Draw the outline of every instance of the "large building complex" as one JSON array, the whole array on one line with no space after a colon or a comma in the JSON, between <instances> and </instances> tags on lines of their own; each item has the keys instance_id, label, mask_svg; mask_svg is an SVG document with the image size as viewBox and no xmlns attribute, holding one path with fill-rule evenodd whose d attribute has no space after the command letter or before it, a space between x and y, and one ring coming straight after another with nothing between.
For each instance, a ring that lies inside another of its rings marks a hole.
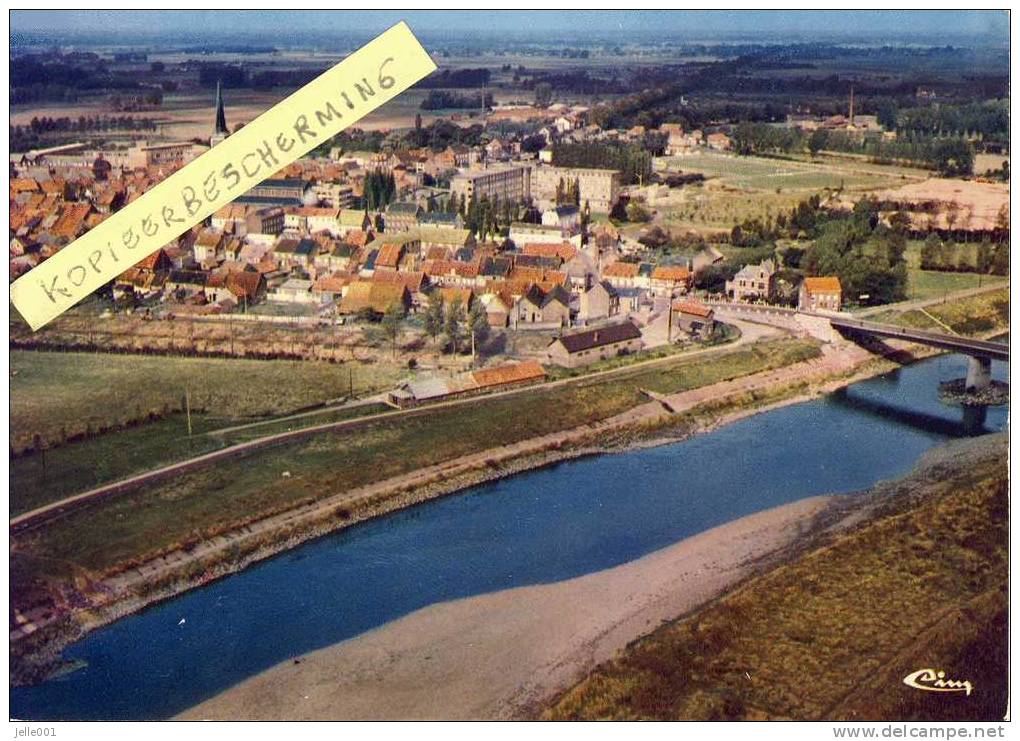
<instances>
[{"instance_id":1,"label":"large building complex","mask_svg":"<svg viewBox=\"0 0 1020 741\"><path fill-rule=\"evenodd\" d=\"M451 182L451 191L463 202L469 202L474 198L485 196L490 200L519 202L531 198L531 166L511 166L509 167L491 167L463 172L455 176Z\"/></svg>"},{"instance_id":2,"label":"large building complex","mask_svg":"<svg viewBox=\"0 0 1020 741\"><path fill-rule=\"evenodd\" d=\"M567 186L574 181L578 181L581 207L588 203L593 213L609 213L615 205L619 197L621 184L619 171L606 169L542 166L532 170L532 194L539 208L544 209L556 206L556 194L558 188Z\"/></svg>"}]
</instances>

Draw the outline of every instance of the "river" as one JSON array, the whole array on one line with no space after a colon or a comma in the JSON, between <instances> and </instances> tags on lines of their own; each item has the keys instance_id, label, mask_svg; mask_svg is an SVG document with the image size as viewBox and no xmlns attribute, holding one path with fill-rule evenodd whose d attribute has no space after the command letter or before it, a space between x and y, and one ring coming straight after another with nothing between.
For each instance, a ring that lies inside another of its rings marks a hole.
<instances>
[{"instance_id":1,"label":"river","mask_svg":"<svg viewBox=\"0 0 1020 741\"><path fill-rule=\"evenodd\" d=\"M984 420L965 419L961 408L942 405L937 396L938 382L965 375L966 358L943 354L820 398L756 415L682 442L575 460L479 486L331 534L97 630L66 649L65 658L83 663L80 669L42 684L10 690L10 716L19 719L165 719L279 662L344 640L433 603L525 585L558 581L622 564L730 520L813 495L851 493L909 472L922 453L949 438L1005 429L1008 407L989 408ZM993 377L1006 381L1008 366L994 362Z\"/></svg>"}]
</instances>

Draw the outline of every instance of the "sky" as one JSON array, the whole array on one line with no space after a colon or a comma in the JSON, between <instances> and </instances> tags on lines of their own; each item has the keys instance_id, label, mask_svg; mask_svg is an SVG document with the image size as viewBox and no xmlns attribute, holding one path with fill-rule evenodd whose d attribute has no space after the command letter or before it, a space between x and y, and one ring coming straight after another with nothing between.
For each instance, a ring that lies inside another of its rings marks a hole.
<instances>
[{"instance_id":1,"label":"sky","mask_svg":"<svg viewBox=\"0 0 1020 741\"><path fill-rule=\"evenodd\" d=\"M995 41L1008 42L1008 16L1006 11L881 11L816 10L716 11L596 11L472 10L412 11L288 11L182 10L178 11L62 10L49 11L11 10L11 32L117 32L121 35L161 33L215 34L219 32L250 33L262 41L275 30L322 33L332 28L340 32L375 34L404 19L414 31L424 34L456 34L487 35L520 31L576 34L580 37L612 33L671 36L699 39L715 36L761 35L799 37L815 35L855 37L941 37L982 36Z\"/></svg>"}]
</instances>

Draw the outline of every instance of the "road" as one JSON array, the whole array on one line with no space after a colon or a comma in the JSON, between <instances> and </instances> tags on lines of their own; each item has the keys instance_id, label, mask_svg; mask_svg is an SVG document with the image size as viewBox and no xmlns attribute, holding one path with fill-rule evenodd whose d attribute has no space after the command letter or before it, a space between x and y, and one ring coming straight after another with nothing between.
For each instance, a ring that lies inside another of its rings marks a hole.
<instances>
[{"instance_id":1,"label":"road","mask_svg":"<svg viewBox=\"0 0 1020 741\"><path fill-rule=\"evenodd\" d=\"M1009 287L1009 281L999 280L997 282L982 286L948 293L942 296L871 307L853 312L854 318L860 318L889 311L905 311L924 308L944 303L948 301L956 300L982 294Z\"/></svg>"},{"instance_id":2,"label":"road","mask_svg":"<svg viewBox=\"0 0 1020 741\"><path fill-rule=\"evenodd\" d=\"M778 330L747 322L733 321L741 331L740 337L732 343L667 356L634 363L617 368L488 394L483 397L475 396L431 404L411 409L394 411L311 426L274 434L237 444L100 486L17 515L9 521L10 532L14 534L34 528L60 515L106 498L216 462L282 443L386 420L403 419L491 399L508 397L540 389L549 389L576 383L587 383L595 379L612 377L684 359L721 353L778 334Z\"/></svg>"}]
</instances>

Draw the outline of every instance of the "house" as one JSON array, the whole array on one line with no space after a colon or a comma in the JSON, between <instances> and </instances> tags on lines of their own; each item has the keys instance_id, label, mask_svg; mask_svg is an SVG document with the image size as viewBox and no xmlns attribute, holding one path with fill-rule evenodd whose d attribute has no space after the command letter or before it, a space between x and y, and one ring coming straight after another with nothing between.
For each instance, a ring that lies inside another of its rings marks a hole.
<instances>
[{"instance_id":1,"label":"house","mask_svg":"<svg viewBox=\"0 0 1020 741\"><path fill-rule=\"evenodd\" d=\"M431 212L421 214L419 220L421 228L430 227L452 229L463 229L464 225L463 217L458 213Z\"/></svg>"},{"instance_id":2,"label":"house","mask_svg":"<svg viewBox=\"0 0 1020 741\"><path fill-rule=\"evenodd\" d=\"M464 311L469 311L475 299L475 293L470 289L451 286L443 286L435 289L429 297L430 302L434 300L442 300L443 306L452 306L454 303L458 303Z\"/></svg>"},{"instance_id":3,"label":"house","mask_svg":"<svg viewBox=\"0 0 1020 741\"><path fill-rule=\"evenodd\" d=\"M396 202L388 205L384 214L385 232L407 231L420 227L419 217L423 210L417 204L411 203Z\"/></svg>"},{"instance_id":4,"label":"house","mask_svg":"<svg viewBox=\"0 0 1020 741\"><path fill-rule=\"evenodd\" d=\"M476 241L469 230L461 228L455 228L423 224L421 228L415 233L420 242L420 248L425 249L433 247L443 247L455 250L473 246Z\"/></svg>"},{"instance_id":5,"label":"house","mask_svg":"<svg viewBox=\"0 0 1020 741\"><path fill-rule=\"evenodd\" d=\"M594 282L588 289L581 293L580 300L580 309L578 317L581 321L587 323L606 319L619 313L620 309L620 300L618 292L609 282L604 280Z\"/></svg>"},{"instance_id":6,"label":"house","mask_svg":"<svg viewBox=\"0 0 1020 741\"><path fill-rule=\"evenodd\" d=\"M509 238L516 245L522 245L530 243L559 244L569 237L560 226L547 226L514 221L511 225L509 232Z\"/></svg>"},{"instance_id":7,"label":"house","mask_svg":"<svg viewBox=\"0 0 1020 741\"><path fill-rule=\"evenodd\" d=\"M642 347L641 332L630 320L623 322L564 334L552 341L547 348L546 355L550 363L569 368L579 367L595 362L620 355L625 355L639 351Z\"/></svg>"},{"instance_id":8,"label":"house","mask_svg":"<svg viewBox=\"0 0 1020 741\"><path fill-rule=\"evenodd\" d=\"M396 271L404 254L404 245L401 241L393 242L384 241L379 248L375 263L376 271L385 270L389 270Z\"/></svg>"},{"instance_id":9,"label":"house","mask_svg":"<svg viewBox=\"0 0 1020 741\"><path fill-rule=\"evenodd\" d=\"M615 288L631 288L640 287L639 285L642 281L640 274L640 265L637 263L618 261L607 266L603 269L602 278Z\"/></svg>"},{"instance_id":10,"label":"house","mask_svg":"<svg viewBox=\"0 0 1020 741\"><path fill-rule=\"evenodd\" d=\"M401 284L377 281L356 280L350 283L340 303L338 310L340 314L356 314L363 311L370 311L377 315L383 315L392 305L399 305L406 311L411 305L410 295L406 287Z\"/></svg>"},{"instance_id":11,"label":"house","mask_svg":"<svg viewBox=\"0 0 1020 741\"><path fill-rule=\"evenodd\" d=\"M333 208L311 207L292 207L285 210L284 228L308 233L327 232L332 236L341 236L340 226L337 217L338 210Z\"/></svg>"},{"instance_id":12,"label":"house","mask_svg":"<svg viewBox=\"0 0 1020 741\"><path fill-rule=\"evenodd\" d=\"M690 300L673 302L671 306L671 320L670 341L674 338L673 328L678 331L698 336L704 339L710 337L715 330L714 310L699 302Z\"/></svg>"},{"instance_id":13,"label":"house","mask_svg":"<svg viewBox=\"0 0 1020 741\"><path fill-rule=\"evenodd\" d=\"M206 228L201 231L194 243L193 248L194 259L199 265L220 262L225 258L224 248L225 244L223 231L211 228Z\"/></svg>"},{"instance_id":14,"label":"house","mask_svg":"<svg viewBox=\"0 0 1020 741\"><path fill-rule=\"evenodd\" d=\"M531 284L514 306L512 314L514 326L525 325L539 325L543 327L568 326L570 322L570 295L560 284L546 291L536 284Z\"/></svg>"},{"instance_id":15,"label":"house","mask_svg":"<svg viewBox=\"0 0 1020 741\"><path fill-rule=\"evenodd\" d=\"M232 294L239 306L247 307L259 302L265 297L267 289L265 277L257 271L248 269L232 271L226 275L225 288Z\"/></svg>"},{"instance_id":16,"label":"house","mask_svg":"<svg viewBox=\"0 0 1020 741\"><path fill-rule=\"evenodd\" d=\"M245 218L245 224L246 240L251 241L261 241L269 244L283 231L284 219L284 213L282 208L264 208L250 211Z\"/></svg>"},{"instance_id":17,"label":"house","mask_svg":"<svg viewBox=\"0 0 1020 741\"><path fill-rule=\"evenodd\" d=\"M389 403L399 408L407 408L426 402L445 401L454 398L473 395L499 389L505 389L540 382L545 379L545 372L541 365L534 361L526 361L476 370L450 377L433 376L410 381L388 395Z\"/></svg>"},{"instance_id":18,"label":"house","mask_svg":"<svg viewBox=\"0 0 1020 741\"><path fill-rule=\"evenodd\" d=\"M354 209L341 209L338 214L336 219L337 223L337 236L344 236L353 231L369 232L373 227L371 219L365 211Z\"/></svg>"},{"instance_id":19,"label":"house","mask_svg":"<svg viewBox=\"0 0 1020 741\"><path fill-rule=\"evenodd\" d=\"M372 282L385 282L403 286L408 290L410 297L410 311L417 311L423 304L424 291L429 284L423 271L375 271L371 278Z\"/></svg>"},{"instance_id":20,"label":"house","mask_svg":"<svg viewBox=\"0 0 1020 741\"><path fill-rule=\"evenodd\" d=\"M269 291L268 300L281 303L310 304L317 303L322 299L311 291L313 281L304 279L288 278L285 282Z\"/></svg>"},{"instance_id":21,"label":"house","mask_svg":"<svg viewBox=\"0 0 1020 741\"><path fill-rule=\"evenodd\" d=\"M225 231L231 230L236 233L243 232L246 227L246 219L249 211L249 207L239 204L231 203L217 210L211 217L210 223L213 228Z\"/></svg>"},{"instance_id":22,"label":"house","mask_svg":"<svg viewBox=\"0 0 1020 741\"><path fill-rule=\"evenodd\" d=\"M555 258L557 262L552 268L558 268L561 262L566 262L575 258L578 253L578 249L570 242L561 242L557 244L549 243L532 243L524 244L521 248L521 253L526 256L532 256L550 258Z\"/></svg>"},{"instance_id":23,"label":"house","mask_svg":"<svg viewBox=\"0 0 1020 741\"><path fill-rule=\"evenodd\" d=\"M834 276L825 276L823 277L806 277L801 283L798 300L798 308L803 311L829 311L836 312L840 311L842 304L842 288L839 278Z\"/></svg>"},{"instance_id":24,"label":"house","mask_svg":"<svg viewBox=\"0 0 1020 741\"><path fill-rule=\"evenodd\" d=\"M313 284L311 289L312 293L316 295L321 303L330 303L341 299L344 290L350 282L350 277L343 273L339 273L323 276L317 279Z\"/></svg>"},{"instance_id":25,"label":"house","mask_svg":"<svg viewBox=\"0 0 1020 741\"><path fill-rule=\"evenodd\" d=\"M208 272L191 270L171 270L165 283L165 289L181 298L197 294L204 294L209 277Z\"/></svg>"},{"instance_id":26,"label":"house","mask_svg":"<svg viewBox=\"0 0 1020 741\"><path fill-rule=\"evenodd\" d=\"M657 266L652 270L649 283L653 293L671 295L675 292L686 293L691 287L693 283L693 275L690 270L685 267L672 265L674 266Z\"/></svg>"},{"instance_id":27,"label":"house","mask_svg":"<svg viewBox=\"0 0 1020 741\"><path fill-rule=\"evenodd\" d=\"M144 294L152 290L162 288L166 278L173 267L172 262L162 247L117 277L114 286L115 295L121 291L125 292L129 291Z\"/></svg>"},{"instance_id":28,"label":"house","mask_svg":"<svg viewBox=\"0 0 1020 741\"><path fill-rule=\"evenodd\" d=\"M511 309L513 302L510 297L504 297L497 293L489 292L481 295L478 299L485 311L487 320L490 327L499 328L504 328L508 326Z\"/></svg>"},{"instance_id":29,"label":"house","mask_svg":"<svg viewBox=\"0 0 1020 741\"><path fill-rule=\"evenodd\" d=\"M729 136L721 132L709 134L705 137L706 145L711 149L719 151L728 150L732 148L732 141Z\"/></svg>"},{"instance_id":30,"label":"house","mask_svg":"<svg viewBox=\"0 0 1020 741\"><path fill-rule=\"evenodd\" d=\"M345 242L341 242L334 245L331 250L321 252L314 257L314 265L318 270L330 273L340 270L347 270L355 264L360 253L360 248Z\"/></svg>"},{"instance_id":31,"label":"house","mask_svg":"<svg viewBox=\"0 0 1020 741\"><path fill-rule=\"evenodd\" d=\"M741 301L759 299L767 299L772 295L773 287L773 280L776 270L774 262L769 258L757 265L746 265L737 272L732 280L725 283L725 294L736 301Z\"/></svg>"},{"instance_id":32,"label":"house","mask_svg":"<svg viewBox=\"0 0 1020 741\"><path fill-rule=\"evenodd\" d=\"M281 268L293 268L297 267L307 271L312 267L314 259L320 247L313 239L288 236L284 236L279 239L273 250L273 254Z\"/></svg>"},{"instance_id":33,"label":"house","mask_svg":"<svg viewBox=\"0 0 1020 741\"><path fill-rule=\"evenodd\" d=\"M574 205L562 205L547 210L542 213L542 225L547 226L558 227L563 230L574 233L580 229L581 221L581 213L579 208Z\"/></svg>"}]
</instances>

